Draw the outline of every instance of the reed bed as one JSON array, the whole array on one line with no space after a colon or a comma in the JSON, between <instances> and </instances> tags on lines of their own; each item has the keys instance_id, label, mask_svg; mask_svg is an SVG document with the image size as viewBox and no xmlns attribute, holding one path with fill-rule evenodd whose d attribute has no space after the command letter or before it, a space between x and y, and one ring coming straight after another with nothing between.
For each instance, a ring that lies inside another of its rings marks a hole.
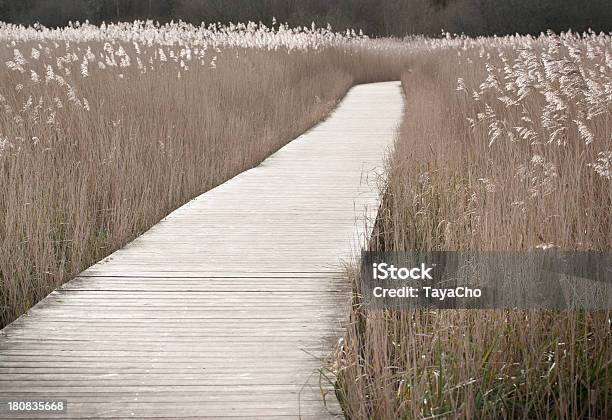
<instances>
[{"instance_id":1,"label":"reed bed","mask_svg":"<svg viewBox=\"0 0 612 420\"><path fill-rule=\"evenodd\" d=\"M326 115L354 82L396 79L403 64L389 49L352 32L337 34L327 29L274 27L253 24L197 27L181 23L160 26L148 21L100 26L74 24L61 30L0 24L0 124L0 326L6 325L58 286L139 235L181 204L255 165ZM378 44L372 49L361 48L363 42Z\"/></svg>"},{"instance_id":2,"label":"reed bed","mask_svg":"<svg viewBox=\"0 0 612 420\"><path fill-rule=\"evenodd\" d=\"M471 40L451 37L445 40L412 39L411 63L401 77L406 96L406 111L393 154L389 157L383 203L369 248L376 250L528 250L545 249L610 251L612 247L611 215L612 203L612 43L609 34L570 34ZM444 418L608 418L612 417L611 320L609 311L479 310L379 310L363 308L360 297L358 270L348 270L355 291L351 321L335 361L339 396L349 419Z\"/></svg>"},{"instance_id":3,"label":"reed bed","mask_svg":"<svg viewBox=\"0 0 612 420\"><path fill-rule=\"evenodd\" d=\"M59 285L145 231L173 209L257 163L325 116L353 83L402 79L406 97L406 111L393 154L389 158L384 198L370 248L380 250L515 250L548 249L611 250L612 235L610 231L612 144L610 125L612 86L612 45L609 34L550 34L537 37L472 38L447 36L437 39L372 40L353 32L335 33L328 29L254 25L199 26L137 22L102 26L76 25L60 29L0 25L0 134L0 326L10 322ZM355 290L351 322L335 361L338 395L349 418L430 418L443 417L602 418L611 417L610 312L367 310L360 305L357 271L348 271Z\"/></svg>"}]
</instances>

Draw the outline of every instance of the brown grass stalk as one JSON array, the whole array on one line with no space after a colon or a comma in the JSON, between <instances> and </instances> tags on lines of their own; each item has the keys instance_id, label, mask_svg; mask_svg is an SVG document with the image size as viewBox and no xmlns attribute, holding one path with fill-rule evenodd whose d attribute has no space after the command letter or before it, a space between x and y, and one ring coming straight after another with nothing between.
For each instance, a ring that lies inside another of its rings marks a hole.
<instances>
[{"instance_id":1,"label":"brown grass stalk","mask_svg":"<svg viewBox=\"0 0 612 420\"><path fill-rule=\"evenodd\" d=\"M605 55L588 55L589 40L550 37L525 46L523 51L503 47L455 48L415 52L411 66L401 77L406 96L405 117L388 168L388 181L377 224L377 232L368 246L375 250L517 250L549 249L610 251L612 247L611 220L612 180L592 164L610 149L611 101L598 99L597 89L611 83ZM337 360L339 393L349 419L446 418L608 418L612 415L611 336L609 311L481 310L387 310L363 308L359 294L359 273L349 273L355 292L351 322ZM589 130L581 132L577 121L583 121ZM599 103L601 110L597 115L588 115ZM520 83L529 84L522 99ZM526 79L516 78L524 70Z\"/></svg>"},{"instance_id":2,"label":"brown grass stalk","mask_svg":"<svg viewBox=\"0 0 612 420\"><path fill-rule=\"evenodd\" d=\"M122 45L130 57L141 57L146 66L147 58L154 57L156 66L145 73L135 65L100 70L90 63L87 77L81 77L80 61L63 63L71 74L60 72L55 61L72 53L84 54L88 47L96 52L105 50L103 43L69 44L28 42L0 47L0 63L14 61L14 49L21 51L28 61L25 71L4 71L0 73L2 100L0 114L0 141L9 139L0 152L0 324L6 325L58 286L142 233L178 206L258 163L324 117L353 83L395 79L402 68L401 57L394 57L384 51L352 50L332 47L312 50L229 48L215 53L215 69L194 64L189 71L180 71L177 63L160 65L156 44L136 50L129 44ZM48 64L68 82L62 86L56 80L44 81ZM29 58L30 50L52 48L47 57ZM71 103L68 86L72 88L83 105ZM38 75L39 82L31 81L31 70ZM90 109L85 111L82 98L86 98Z\"/></svg>"}]
</instances>

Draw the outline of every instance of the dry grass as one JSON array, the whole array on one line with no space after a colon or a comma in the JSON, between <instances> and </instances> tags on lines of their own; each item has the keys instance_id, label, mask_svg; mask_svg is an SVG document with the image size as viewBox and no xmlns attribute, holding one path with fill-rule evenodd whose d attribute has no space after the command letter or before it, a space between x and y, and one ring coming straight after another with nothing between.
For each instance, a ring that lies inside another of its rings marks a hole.
<instances>
[{"instance_id":1,"label":"dry grass","mask_svg":"<svg viewBox=\"0 0 612 420\"><path fill-rule=\"evenodd\" d=\"M527 38L384 41L357 40L331 33L247 28L202 29L180 25L161 28L120 26L53 31L0 27L0 59L9 69L0 73L0 217L0 325L6 324L67 279L135 237L182 203L257 163L324 116L352 83L393 80L412 63L402 78L407 97L406 117L388 169L389 177L373 249L486 250L550 248L611 250L610 124L611 60L610 37ZM610 320L608 313L513 311L368 311L360 307L357 295L350 327L338 360L340 395L350 418L445 417L604 418L610 416Z\"/></svg>"},{"instance_id":2,"label":"dry grass","mask_svg":"<svg viewBox=\"0 0 612 420\"><path fill-rule=\"evenodd\" d=\"M353 82L395 79L403 64L384 49L351 47L351 38L326 31L294 31L284 27L276 30L255 27L204 29L181 25L158 28L143 24L135 29L126 24L106 28L86 27L54 31L7 27L0 28L0 62L7 65L0 78L0 221L0 326L7 324L59 285L149 228L176 207L259 162L325 116ZM385 57L388 65L379 65Z\"/></svg>"},{"instance_id":3,"label":"dry grass","mask_svg":"<svg viewBox=\"0 0 612 420\"><path fill-rule=\"evenodd\" d=\"M379 250L524 250L557 248L565 250L611 250L612 166L612 51L609 35L581 37L568 35L498 40L460 40L440 42L415 41L411 67L401 76L407 99L405 118L388 170L388 183L371 248ZM610 312L570 311L368 310L360 306L357 273L350 274L357 293L348 333L337 361L340 395L350 418L610 418L612 414L612 389Z\"/></svg>"}]
</instances>

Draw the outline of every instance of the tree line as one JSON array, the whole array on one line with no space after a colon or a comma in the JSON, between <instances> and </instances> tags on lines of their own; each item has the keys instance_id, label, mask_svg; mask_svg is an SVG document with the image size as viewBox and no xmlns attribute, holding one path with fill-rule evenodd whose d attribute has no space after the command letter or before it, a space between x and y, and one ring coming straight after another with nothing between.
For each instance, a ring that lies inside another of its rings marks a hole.
<instances>
[{"instance_id":1,"label":"tree line","mask_svg":"<svg viewBox=\"0 0 612 420\"><path fill-rule=\"evenodd\" d=\"M612 30L612 1L608 0L0 0L0 21L27 24L38 22L46 26L64 26L70 21L88 21L95 23L141 19L151 19L163 22L180 19L195 24L217 22L237 22L252 21L270 24L273 16L280 22L286 22L293 26L310 26L313 21L320 27L330 23L335 30L350 28L361 29L371 36L402 36L412 34L438 35L442 30L469 35L536 34L549 29L559 32L570 29L581 32L590 28L597 32Z\"/></svg>"}]
</instances>

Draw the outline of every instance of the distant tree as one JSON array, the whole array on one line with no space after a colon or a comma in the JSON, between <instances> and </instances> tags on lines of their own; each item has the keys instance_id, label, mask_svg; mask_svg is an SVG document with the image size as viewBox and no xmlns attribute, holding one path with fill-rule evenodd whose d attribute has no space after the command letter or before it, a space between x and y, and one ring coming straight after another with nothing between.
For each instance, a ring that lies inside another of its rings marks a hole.
<instances>
[{"instance_id":1,"label":"distant tree","mask_svg":"<svg viewBox=\"0 0 612 420\"><path fill-rule=\"evenodd\" d=\"M0 20L9 20L8 18L10 15L10 10L8 2L8 0L0 0Z\"/></svg>"},{"instance_id":2,"label":"distant tree","mask_svg":"<svg viewBox=\"0 0 612 420\"><path fill-rule=\"evenodd\" d=\"M372 36L404 35L418 33L436 35L443 29L453 32L475 35L519 33L538 33L550 28L558 32L572 28L581 32L589 27L597 31L612 31L612 0L372 0L0 0L0 20L26 24L31 24L37 21L48 26L64 25L69 21L83 21L87 19L94 23L122 20L147 19L166 21L181 19L195 24L217 22L261 21L270 25L273 16L280 22L287 22L292 25L309 26L314 21L319 27L330 23L335 30L350 28L362 29Z\"/></svg>"}]
</instances>

